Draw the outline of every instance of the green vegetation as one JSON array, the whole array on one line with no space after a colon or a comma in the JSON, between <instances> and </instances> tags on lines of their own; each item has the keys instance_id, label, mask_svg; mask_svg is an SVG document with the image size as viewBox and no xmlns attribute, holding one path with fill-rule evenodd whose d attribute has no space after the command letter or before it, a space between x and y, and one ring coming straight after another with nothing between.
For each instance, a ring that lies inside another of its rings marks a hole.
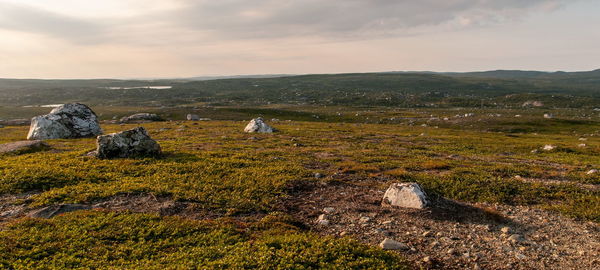
<instances>
[{"instance_id":1,"label":"green vegetation","mask_svg":"<svg viewBox=\"0 0 600 270\"><path fill-rule=\"evenodd\" d=\"M535 100L544 102L546 108L592 108L600 103L600 71L571 73L553 73L502 71L479 73L410 73L396 72L355 74L309 75L268 78L241 78L198 81L176 80L143 81L107 80L0 80L0 106L15 106L38 105L72 102L81 102L95 106L151 106L156 107L198 103L216 106L255 106L267 104L281 104L342 106L394 106L407 108L412 107L480 107L495 108L520 107L524 101ZM107 89L107 87L146 86L149 85L170 85L173 89Z\"/></svg>"},{"instance_id":2,"label":"green vegetation","mask_svg":"<svg viewBox=\"0 0 600 270\"><path fill-rule=\"evenodd\" d=\"M4 231L0 231L0 269L71 269L76 268L99 269L233 269L407 269L406 263L397 255L359 244L352 240L316 237L309 233L303 233L294 227L277 221L277 218L269 217L255 223L243 223L225 220L209 221L196 221L173 217L160 218L156 216L139 214L92 212L79 212L56 217L49 220L25 219L11 225Z\"/></svg>"},{"instance_id":3,"label":"green vegetation","mask_svg":"<svg viewBox=\"0 0 600 270\"><path fill-rule=\"evenodd\" d=\"M600 151L598 137L589 137L585 148L578 147L580 134L596 134L600 126L595 121L582 126L577 122L556 120L554 129L558 132L546 131L534 134L511 134L454 128L441 128L387 124L333 123L323 122L276 122L276 126L281 132L267 135L246 134L240 131L246 123L229 121L148 123L144 125L153 137L159 141L165 153L163 158L100 160L84 155L94 149L94 139L63 140L51 140L54 151L3 157L0 161L0 193L17 193L31 191L43 191L33 197L32 205L88 202L124 193L149 193L170 196L178 200L199 202L208 210L229 215L241 213L269 212L277 199L286 194L286 188L298 181L314 181L312 175L317 172L338 176L336 180L381 179L382 189L388 181L409 180L424 184L427 189L440 195L463 201L545 205L571 216L600 221L599 189L584 186L600 184L599 175L586 175L587 170L600 163ZM2 141L18 140L26 131L27 127L13 127L0 130ZM135 126L104 125L106 132L122 130ZM531 153L547 144L559 146L556 150Z\"/></svg>"}]
</instances>

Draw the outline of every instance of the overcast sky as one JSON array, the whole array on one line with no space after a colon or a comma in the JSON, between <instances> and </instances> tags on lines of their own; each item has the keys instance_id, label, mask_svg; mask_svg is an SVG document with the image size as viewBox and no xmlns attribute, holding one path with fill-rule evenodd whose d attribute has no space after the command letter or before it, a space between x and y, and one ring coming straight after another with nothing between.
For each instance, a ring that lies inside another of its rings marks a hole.
<instances>
[{"instance_id":1,"label":"overcast sky","mask_svg":"<svg viewBox=\"0 0 600 270\"><path fill-rule=\"evenodd\" d=\"M600 0L84 0L0 0L0 78L143 78L200 76L204 75L332 73L404 70L467 71L500 69L557 70L590 70L600 68Z\"/></svg>"}]
</instances>

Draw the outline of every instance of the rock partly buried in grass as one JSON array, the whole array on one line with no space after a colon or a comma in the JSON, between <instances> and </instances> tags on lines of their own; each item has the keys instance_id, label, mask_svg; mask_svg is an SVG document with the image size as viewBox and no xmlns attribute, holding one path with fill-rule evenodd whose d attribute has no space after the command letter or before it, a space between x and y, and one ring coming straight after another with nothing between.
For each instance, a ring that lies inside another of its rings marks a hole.
<instances>
[{"instance_id":1,"label":"rock partly buried in grass","mask_svg":"<svg viewBox=\"0 0 600 270\"><path fill-rule=\"evenodd\" d=\"M409 246L403 243L393 240L394 239L385 238L379 245L382 249L387 250L409 250L410 248Z\"/></svg>"},{"instance_id":2,"label":"rock partly buried in grass","mask_svg":"<svg viewBox=\"0 0 600 270\"><path fill-rule=\"evenodd\" d=\"M2 144L0 144L0 154L9 153L27 153L39 151L51 148L50 146L44 142L40 140L33 140L31 141L20 141Z\"/></svg>"},{"instance_id":3,"label":"rock partly buried in grass","mask_svg":"<svg viewBox=\"0 0 600 270\"><path fill-rule=\"evenodd\" d=\"M245 128L244 131L250 133L272 133L276 131L278 131L265 123L262 117L257 117L259 118L252 119Z\"/></svg>"},{"instance_id":4,"label":"rock partly buried in grass","mask_svg":"<svg viewBox=\"0 0 600 270\"><path fill-rule=\"evenodd\" d=\"M79 138L95 136L103 134L96 115L88 106L77 103L71 104L65 104L53 109L49 114L32 118L29 133L27 139L32 140L56 139L61 138Z\"/></svg>"},{"instance_id":5,"label":"rock partly buried in grass","mask_svg":"<svg viewBox=\"0 0 600 270\"><path fill-rule=\"evenodd\" d=\"M186 119L189 121L199 121L200 119L200 117L198 115L194 114L187 114Z\"/></svg>"},{"instance_id":6,"label":"rock partly buried in grass","mask_svg":"<svg viewBox=\"0 0 600 270\"><path fill-rule=\"evenodd\" d=\"M121 123L140 122L163 121L163 119L159 116L155 114L149 113L138 113L125 117L121 118L120 121Z\"/></svg>"},{"instance_id":7,"label":"rock partly buried in grass","mask_svg":"<svg viewBox=\"0 0 600 270\"><path fill-rule=\"evenodd\" d=\"M97 149L95 155L99 158L107 159L110 158L146 157L160 156L161 152L160 145L147 134L146 130L142 127L138 127L133 129L117 133L107 134L109 135L98 136L97 141Z\"/></svg>"},{"instance_id":8,"label":"rock partly buried in grass","mask_svg":"<svg viewBox=\"0 0 600 270\"><path fill-rule=\"evenodd\" d=\"M78 204L61 204L59 205L54 205L35 210L27 214L28 217L35 218L51 218L57 215L70 212L84 210L88 210L92 207L88 205Z\"/></svg>"},{"instance_id":9,"label":"rock partly buried in grass","mask_svg":"<svg viewBox=\"0 0 600 270\"><path fill-rule=\"evenodd\" d=\"M395 206L409 208L419 209L423 209L427 207L428 203L427 197L425 193L421 187L416 183L395 183L390 186L385 193L383 198L382 205L387 206Z\"/></svg>"}]
</instances>

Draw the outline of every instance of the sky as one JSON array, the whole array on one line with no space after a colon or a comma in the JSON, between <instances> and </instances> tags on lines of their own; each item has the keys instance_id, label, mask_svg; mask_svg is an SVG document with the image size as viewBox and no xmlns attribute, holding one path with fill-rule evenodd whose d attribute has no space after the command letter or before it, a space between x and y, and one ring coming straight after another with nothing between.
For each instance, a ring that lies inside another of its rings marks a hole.
<instances>
[{"instance_id":1,"label":"sky","mask_svg":"<svg viewBox=\"0 0 600 270\"><path fill-rule=\"evenodd\" d=\"M580 71L600 68L600 0L100 0L0 0L0 78L164 78L221 75L334 73L390 71L474 71L503 69Z\"/></svg>"}]
</instances>

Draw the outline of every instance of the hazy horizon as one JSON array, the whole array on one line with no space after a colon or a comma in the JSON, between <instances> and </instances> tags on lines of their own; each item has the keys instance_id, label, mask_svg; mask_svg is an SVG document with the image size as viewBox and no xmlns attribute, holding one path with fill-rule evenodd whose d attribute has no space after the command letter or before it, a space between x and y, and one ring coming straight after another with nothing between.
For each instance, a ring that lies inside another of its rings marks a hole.
<instances>
[{"instance_id":1,"label":"hazy horizon","mask_svg":"<svg viewBox=\"0 0 600 270\"><path fill-rule=\"evenodd\" d=\"M600 32L593 27L600 24L600 1L586 0L566 1L562 0L504 1L469 0L429 1L349 1L335 0L326 2L313 0L287 1L261 0L250 1L136 0L81 1L69 0L40 1L28 0L0 0L0 78L56 79L89 79L94 78L143 79L272 74L324 74L405 71L464 72L497 70L586 71L600 69Z\"/></svg>"}]
</instances>

